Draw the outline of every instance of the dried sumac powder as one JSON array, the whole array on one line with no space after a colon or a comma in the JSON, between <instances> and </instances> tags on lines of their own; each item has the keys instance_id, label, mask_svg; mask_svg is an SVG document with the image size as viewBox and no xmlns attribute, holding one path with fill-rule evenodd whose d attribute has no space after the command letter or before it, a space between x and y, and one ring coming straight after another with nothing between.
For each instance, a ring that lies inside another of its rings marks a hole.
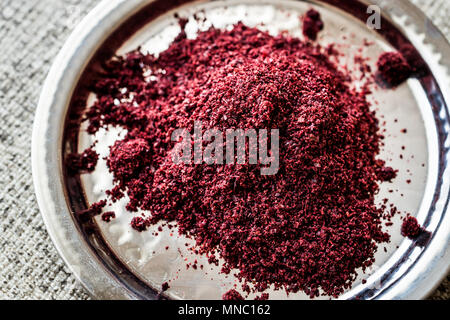
<instances>
[{"instance_id":1,"label":"dried sumac powder","mask_svg":"<svg viewBox=\"0 0 450 320\"><path fill-rule=\"evenodd\" d=\"M112 218L113 220L115 217L115 213L111 211L106 212L102 213L101 217L103 221L108 222L110 222Z\"/></svg>"},{"instance_id":2,"label":"dried sumac powder","mask_svg":"<svg viewBox=\"0 0 450 320\"><path fill-rule=\"evenodd\" d=\"M169 282L164 282L162 285L162 290L163 292L168 290L170 287L168 283Z\"/></svg>"},{"instance_id":3,"label":"dried sumac powder","mask_svg":"<svg viewBox=\"0 0 450 320\"><path fill-rule=\"evenodd\" d=\"M401 232L404 237L412 238L413 239L417 237L420 234L421 228L416 218L411 216L408 216L404 221L402 225Z\"/></svg>"},{"instance_id":4,"label":"dried sumac powder","mask_svg":"<svg viewBox=\"0 0 450 320\"><path fill-rule=\"evenodd\" d=\"M396 87L408 79L412 74L412 70L408 62L400 52L387 52L382 54L379 58L377 62L378 71L377 74L377 79L379 84L388 88Z\"/></svg>"},{"instance_id":5,"label":"dried sumac powder","mask_svg":"<svg viewBox=\"0 0 450 320\"><path fill-rule=\"evenodd\" d=\"M148 226L148 223L141 217L134 217L131 221L131 227L137 231L141 232L146 230Z\"/></svg>"},{"instance_id":6,"label":"dried sumac powder","mask_svg":"<svg viewBox=\"0 0 450 320\"><path fill-rule=\"evenodd\" d=\"M222 295L222 299L225 300L244 300L244 299L240 293L233 289L230 290L226 292L226 293Z\"/></svg>"},{"instance_id":7,"label":"dried sumac powder","mask_svg":"<svg viewBox=\"0 0 450 320\"><path fill-rule=\"evenodd\" d=\"M319 12L313 9L309 9L303 18L303 34L308 38L312 40L316 40L317 38L318 33L324 28L324 25L321 19L320 14Z\"/></svg>"},{"instance_id":8,"label":"dried sumac powder","mask_svg":"<svg viewBox=\"0 0 450 320\"><path fill-rule=\"evenodd\" d=\"M68 155L66 159L66 166L70 174L74 174L82 172L90 172L94 170L98 160L98 154L91 148L89 148L80 154L74 153Z\"/></svg>"},{"instance_id":9,"label":"dried sumac powder","mask_svg":"<svg viewBox=\"0 0 450 320\"><path fill-rule=\"evenodd\" d=\"M257 300L267 300L269 299L269 295L268 293L265 293L261 294L261 296L258 296L254 299Z\"/></svg>"},{"instance_id":10,"label":"dried sumac powder","mask_svg":"<svg viewBox=\"0 0 450 320\"><path fill-rule=\"evenodd\" d=\"M376 206L373 200L380 181L393 180L395 171L376 158L380 151L381 137L378 131L378 122L366 98L366 90L360 92L353 89L346 71L340 71L329 57L329 49L285 35L274 36L238 22L231 30L210 29L201 33L194 39L188 39L183 30L168 49L156 56L136 51L104 63L104 69L94 89L98 99L86 114L90 134L108 125L126 128L127 135L112 147L106 161L117 185L107 194L111 196L127 194L129 211L144 210L146 217L134 217L130 225L139 232L160 221L176 222L180 233L196 240L197 252L208 255L210 263L223 262L222 270L238 269L238 278L252 285L254 291L263 291L270 286L290 292L304 291L313 297L322 294L337 296L350 287L359 269L364 269L373 263L377 243L389 241L389 235L382 231L383 209ZM171 141L171 133L179 127L193 131L194 121L201 121L205 129L280 129L280 165L277 175L260 175L260 165L232 165L174 164L170 155L175 143ZM236 297L235 292L229 292L223 298ZM309 13L309 17L317 22L317 17Z\"/></svg>"},{"instance_id":11,"label":"dried sumac powder","mask_svg":"<svg viewBox=\"0 0 450 320\"><path fill-rule=\"evenodd\" d=\"M431 237L432 234L421 226L419 224L416 218L412 216L407 216L403 222L401 229L401 233L403 236L415 241L418 246L425 246L428 242Z\"/></svg>"},{"instance_id":12,"label":"dried sumac powder","mask_svg":"<svg viewBox=\"0 0 450 320\"><path fill-rule=\"evenodd\" d=\"M411 75L415 77L421 77L425 76L428 72L428 67L427 65L415 48L410 44L406 44L402 45L399 51L400 51L404 58L408 63L411 69Z\"/></svg>"},{"instance_id":13,"label":"dried sumac powder","mask_svg":"<svg viewBox=\"0 0 450 320\"><path fill-rule=\"evenodd\" d=\"M391 182L397 175L397 171L390 167L384 167L383 164L382 162L378 171L377 170L377 175L379 179L383 181L387 181Z\"/></svg>"},{"instance_id":14,"label":"dried sumac powder","mask_svg":"<svg viewBox=\"0 0 450 320\"><path fill-rule=\"evenodd\" d=\"M95 203L91 205L88 209L77 212L78 219L79 219L84 222L90 221L93 217L98 215L101 214L103 208L106 206L107 202L106 200L102 200L100 201Z\"/></svg>"}]
</instances>

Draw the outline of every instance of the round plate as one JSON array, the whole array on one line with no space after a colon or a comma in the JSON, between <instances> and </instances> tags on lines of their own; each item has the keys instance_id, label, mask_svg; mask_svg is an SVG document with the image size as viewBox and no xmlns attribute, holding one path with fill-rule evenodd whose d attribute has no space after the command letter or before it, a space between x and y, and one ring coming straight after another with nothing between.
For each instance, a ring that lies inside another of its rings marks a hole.
<instances>
[{"instance_id":1,"label":"round plate","mask_svg":"<svg viewBox=\"0 0 450 320\"><path fill-rule=\"evenodd\" d=\"M448 106L450 82L448 72L450 64L450 46L436 28L414 7L407 1L395 1L395 7L380 1L314 1L307 2L290 0L280 1L205 1L175 1L178 7L165 1L117 0L105 0L88 15L72 34L58 56L46 80L37 111L33 134L32 156L34 181L38 202L50 235L60 254L76 276L94 297L116 299L124 298L145 299L156 299L158 283L147 277L153 270L134 266L127 254L133 250L119 251L116 245L114 235L99 224L100 232L94 232L78 224L72 213L86 207L88 203L96 200L88 179L70 179L64 175L63 160L64 153L82 148L86 138L81 135L72 141L67 137L65 125L74 92L78 92L82 76L92 68L96 57L117 52L123 53L155 39L173 26L174 11L188 14L203 9L207 12L225 8L229 11L235 7L246 5L254 9L268 7L276 8L272 12L301 12L310 6L317 6L323 17L326 27L319 42L336 41L340 33L350 33L350 43L355 45L366 36L377 44L366 54L374 58L383 50L396 48L404 43L412 43L428 65L430 74L419 79L413 79L397 90L375 93L376 100L388 108L378 107L377 114L387 122L394 117L399 119L399 124L386 124L388 136L382 156L396 168L403 165L390 150L397 149L404 143L410 151L409 167L414 173L412 186L397 184L398 189L404 190L407 197L395 199L394 203L417 217L420 223L433 234L426 247L419 247L409 240L395 235L387 253L377 255L376 267L364 276L366 283L356 282L351 290L342 295L341 299L417 299L427 297L449 271L450 252L447 248L450 235L450 212L448 207L450 176L448 165L450 141L448 135L450 127ZM378 5L383 12L382 29L370 31L365 24L368 5ZM171 293L169 298L216 298L214 294L205 296L180 289ZM144 25L138 30L131 29L129 21L141 21ZM408 136L395 135L403 126L408 127ZM255 16L268 20L263 11L256 11ZM128 40L121 36L124 30L130 33ZM235 14L227 23L232 23L240 17ZM389 233L398 235L398 227ZM345 49L350 53L354 46Z\"/></svg>"}]
</instances>

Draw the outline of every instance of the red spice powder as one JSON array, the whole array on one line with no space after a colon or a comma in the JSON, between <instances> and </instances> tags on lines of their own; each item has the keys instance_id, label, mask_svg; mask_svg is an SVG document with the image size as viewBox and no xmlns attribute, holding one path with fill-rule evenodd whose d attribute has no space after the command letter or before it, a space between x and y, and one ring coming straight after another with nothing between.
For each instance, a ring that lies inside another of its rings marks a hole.
<instances>
[{"instance_id":1,"label":"red spice powder","mask_svg":"<svg viewBox=\"0 0 450 320\"><path fill-rule=\"evenodd\" d=\"M142 167L151 164L150 146L146 140L142 138L137 138L124 141L117 141L111 149L110 157L107 160L107 165L114 174L117 179L125 180L133 177L137 172L142 171Z\"/></svg>"},{"instance_id":2,"label":"red spice powder","mask_svg":"<svg viewBox=\"0 0 450 320\"><path fill-rule=\"evenodd\" d=\"M382 54L379 58L377 62L378 71L376 76L377 80L380 85L388 88L392 88L398 86L410 77L412 73L412 70L406 59L404 57L400 52L387 52Z\"/></svg>"},{"instance_id":3,"label":"red spice powder","mask_svg":"<svg viewBox=\"0 0 450 320\"><path fill-rule=\"evenodd\" d=\"M113 202L115 202L118 200L119 200L124 197L124 193L121 191L119 186L117 186L110 190L105 191L107 192L105 193L110 197Z\"/></svg>"},{"instance_id":4,"label":"red spice powder","mask_svg":"<svg viewBox=\"0 0 450 320\"><path fill-rule=\"evenodd\" d=\"M262 295L256 297L255 300L267 300L269 299L269 295L268 293L265 293L261 294Z\"/></svg>"},{"instance_id":5,"label":"red spice powder","mask_svg":"<svg viewBox=\"0 0 450 320\"><path fill-rule=\"evenodd\" d=\"M421 227L418 222L416 218L411 216L408 216L404 221L401 228L401 232L404 237L407 237L413 239L419 236L419 235L421 231Z\"/></svg>"},{"instance_id":6,"label":"red spice powder","mask_svg":"<svg viewBox=\"0 0 450 320\"><path fill-rule=\"evenodd\" d=\"M308 38L314 41L317 39L317 36L320 31L324 29L324 25L321 19L320 14L319 12L313 9L311 9L307 11L307 12L304 16L302 20L303 20L303 34Z\"/></svg>"},{"instance_id":7,"label":"red spice powder","mask_svg":"<svg viewBox=\"0 0 450 320\"><path fill-rule=\"evenodd\" d=\"M126 193L129 199L127 210L143 209L149 218L134 217L130 225L139 232L162 220L177 223L180 234L195 238L199 253L206 253L210 263L217 264L220 256L224 262L222 270L239 269L238 278L255 285L255 290L263 291L271 285L293 293L302 290L313 297L322 294L337 296L350 287L359 268L365 269L373 263L378 243L389 241L389 235L382 231L383 209L375 207L374 198L380 181L391 181L395 176L395 171L376 158L380 150L381 136L378 132L378 122L366 98L367 91L358 92L350 88L349 75L341 71L330 61L327 49L284 35L274 36L239 23L231 30L224 31L212 28L199 34L196 39L187 39L183 31L169 47L157 57L136 52L107 61L94 90L99 99L86 113L90 134L107 125L119 126L127 129L127 136L113 146L106 160L117 186L108 193L113 197ZM173 164L170 153L174 145L170 136L176 128L193 129L194 121L202 121L204 129L215 128L224 131L231 128L280 129L280 168L275 176L261 176L260 165L239 165ZM151 70L154 78L148 79L143 75ZM235 292L228 292L223 298L234 297ZM115 105L116 98L123 102Z\"/></svg>"},{"instance_id":8,"label":"red spice powder","mask_svg":"<svg viewBox=\"0 0 450 320\"><path fill-rule=\"evenodd\" d=\"M102 200L98 202L91 205L88 209L77 212L78 219L79 219L83 222L85 222L90 221L93 217L98 215L101 214L103 208L106 206L107 202L106 200Z\"/></svg>"},{"instance_id":9,"label":"red spice powder","mask_svg":"<svg viewBox=\"0 0 450 320\"><path fill-rule=\"evenodd\" d=\"M387 181L391 182L397 175L398 170L394 170L393 168L389 167L383 167L384 163L383 161L380 165L379 169L377 170L377 174L378 178L382 181Z\"/></svg>"},{"instance_id":10,"label":"red spice powder","mask_svg":"<svg viewBox=\"0 0 450 320\"><path fill-rule=\"evenodd\" d=\"M148 226L148 224L145 219L144 219L141 217L134 217L131 221L130 226L137 231L141 232L146 230Z\"/></svg>"},{"instance_id":11,"label":"red spice powder","mask_svg":"<svg viewBox=\"0 0 450 320\"><path fill-rule=\"evenodd\" d=\"M431 238L432 233L428 231L421 226L419 224L416 218L409 215L404 221L401 228L401 232L403 236L407 237L412 240L414 240L416 245L422 247L427 245Z\"/></svg>"},{"instance_id":12,"label":"red spice powder","mask_svg":"<svg viewBox=\"0 0 450 320\"><path fill-rule=\"evenodd\" d=\"M411 75L417 77L421 77L425 76L428 72L428 67L427 65L415 48L410 44L405 44L401 46L400 50L399 50L408 63L411 69Z\"/></svg>"},{"instance_id":13,"label":"red spice powder","mask_svg":"<svg viewBox=\"0 0 450 320\"><path fill-rule=\"evenodd\" d=\"M162 290L163 292L168 290L170 287L168 283L169 282L164 282L162 285Z\"/></svg>"},{"instance_id":14,"label":"red spice powder","mask_svg":"<svg viewBox=\"0 0 450 320\"><path fill-rule=\"evenodd\" d=\"M226 292L226 293L222 295L222 299L225 300L244 300L244 299L240 293L233 289L230 290Z\"/></svg>"},{"instance_id":15,"label":"red spice powder","mask_svg":"<svg viewBox=\"0 0 450 320\"><path fill-rule=\"evenodd\" d=\"M112 221L110 220L115 218L115 213L111 211L107 211L109 212L104 212L101 217L102 217L102 220L106 222L108 222Z\"/></svg>"},{"instance_id":16,"label":"red spice powder","mask_svg":"<svg viewBox=\"0 0 450 320\"><path fill-rule=\"evenodd\" d=\"M70 174L74 174L85 171L86 172L90 172L94 170L98 160L98 154L91 148L87 148L83 153L79 154L73 153L67 156L66 162L66 166Z\"/></svg>"}]
</instances>

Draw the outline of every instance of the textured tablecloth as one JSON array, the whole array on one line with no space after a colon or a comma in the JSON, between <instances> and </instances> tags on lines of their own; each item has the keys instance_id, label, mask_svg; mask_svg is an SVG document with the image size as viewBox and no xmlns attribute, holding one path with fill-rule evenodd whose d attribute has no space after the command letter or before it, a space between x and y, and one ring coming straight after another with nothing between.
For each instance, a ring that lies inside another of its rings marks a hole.
<instances>
[{"instance_id":1,"label":"textured tablecloth","mask_svg":"<svg viewBox=\"0 0 450 320\"><path fill-rule=\"evenodd\" d=\"M73 28L100 0L0 0L0 299L86 299L90 297L72 275L56 251L46 231L35 199L32 181L30 154L32 123L42 84L54 58ZM450 0L411 0L419 6L443 32L450 40ZM450 299L450 285L447 279L433 295L432 299Z\"/></svg>"}]
</instances>

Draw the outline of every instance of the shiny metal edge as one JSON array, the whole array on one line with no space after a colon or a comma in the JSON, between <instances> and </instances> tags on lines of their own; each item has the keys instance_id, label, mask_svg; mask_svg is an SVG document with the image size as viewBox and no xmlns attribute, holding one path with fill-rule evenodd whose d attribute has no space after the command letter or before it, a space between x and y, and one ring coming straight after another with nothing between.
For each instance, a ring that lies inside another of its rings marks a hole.
<instances>
[{"instance_id":1,"label":"shiny metal edge","mask_svg":"<svg viewBox=\"0 0 450 320\"><path fill-rule=\"evenodd\" d=\"M434 119L426 119L431 115L430 110L421 110L426 124L429 147L429 175L426 188L434 187L434 191L430 196L429 203L421 206L417 218L427 229L433 232L431 240L424 249L415 248L417 258L413 261L407 261L408 269L396 280L385 286L375 298L380 299L422 299L428 297L438 287L440 283L450 272L450 168L449 164L450 156L450 45L439 29L427 18L425 14L411 3L406 1L396 1L394 5L391 1L381 0L373 0L369 2L379 6L383 13L387 13L393 21L406 36L425 59L435 79L438 84L444 100L437 104L440 109L433 112ZM411 245L411 241L405 238L404 243ZM436 126L434 128L429 125L434 121ZM439 126L440 131L436 131Z\"/></svg>"},{"instance_id":2,"label":"shiny metal edge","mask_svg":"<svg viewBox=\"0 0 450 320\"><path fill-rule=\"evenodd\" d=\"M61 158L62 136L64 121L72 91L87 63L100 45L114 29L119 24L148 4L152 0L102 0L77 27L69 38L57 57L44 84L36 114L33 130L32 147L32 160L33 178L37 200L50 236L59 253L74 274L93 297L100 299L136 299L140 295L126 287L120 279L109 271L80 234L67 205L62 177ZM450 252L448 245L450 238L450 212L448 205L450 177L449 160L449 130L447 126L444 139L444 145L440 146L445 164L439 163L439 167L445 169L441 172L440 193L434 204L442 211L438 221L431 221L435 226L435 231L431 242L410 265L408 269L398 278L380 285L374 299L421 299L430 294L448 272L450 265ZM412 34L408 34L407 26L416 20L428 21L423 13L408 2L401 0L395 3L395 12L390 12L384 0L363 1L378 5L386 12L395 16L399 10L406 19L396 21L398 26L409 36L425 33L430 28L440 36L415 44L421 53L425 53L432 59L427 61L443 92L445 101L450 101L450 92L445 90L449 87L450 47L440 32L430 23L425 31L425 27L418 24ZM362 290L367 289L367 285L356 287L340 298L351 299L357 297ZM444 105L441 113L448 123L448 108ZM410 241L406 239L402 244L405 253L411 246ZM434 49L443 55L438 59L431 54Z\"/></svg>"},{"instance_id":3,"label":"shiny metal edge","mask_svg":"<svg viewBox=\"0 0 450 320\"><path fill-rule=\"evenodd\" d=\"M64 127L64 121L73 90L82 72L95 52L110 33L121 23L148 3L138 0L104 0L91 11L76 28L70 36L56 58L44 84L37 109L33 128L32 141L32 164L33 178L36 196L47 230L57 250L74 275L90 293L94 297L100 299L137 299L135 293L123 286L119 280L108 271L82 237L73 219L65 197L62 176L62 162L60 158L62 151L62 138Z\"/></svg>"}]
</instances>

